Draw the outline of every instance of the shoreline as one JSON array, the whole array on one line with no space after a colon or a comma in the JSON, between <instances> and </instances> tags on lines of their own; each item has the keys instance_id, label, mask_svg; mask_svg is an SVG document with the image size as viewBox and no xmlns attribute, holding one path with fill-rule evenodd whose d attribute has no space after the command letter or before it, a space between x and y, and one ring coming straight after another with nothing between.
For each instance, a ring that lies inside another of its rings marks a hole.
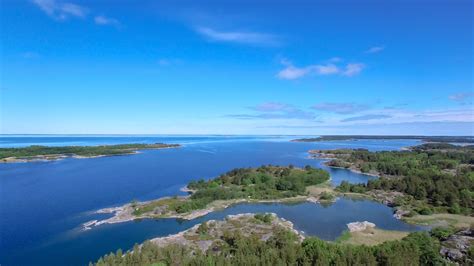
<instances>
[{"instance_id":1,"label":"shoreline","mask_svg":"<svg viewBox=\"0 0 474 266\"><path fill-rule=\"evenodd\" d=\"M134 203L128 203L121 206L104 208L93 212L97 214L113 214L113 216L109 218L101 220L92 220L81 224L82 230L89 230L99 225L120 223L144 219L176 219L191 220L202 217L210 213L228 208L234 205L245 203L274 203L297 202L308 202L318 204L322 202L336 202L337 197L331 200L324 200L320 199L314 195L308 195L306 196L299 196L287 198L263 200L245 199L235 199L223 201L215 201L210 203L208 207L202 209L180 214L170 214L162 215L144 214L139 216L133 215L134 208L132 205L136 204L141 205L162 200L173 198L169 196L162 197L154 200ZM180 191L192 191L186 187L182 187ZM180 196L177 198L187 198L191 195Z\"/></svg>"},{"instance_id":2,"label":"shoreline","mask_svg":"<svg viewBox=\"0 0 474 266\"><path fill-rule=\"evenodd\" d=\"M105 157L134 155L142 153L141 151L146 150L156 150L178 148L183 146L180 144L166 144L169 146L159 147L152 147L138 148L135 150L132 149L128 151L124 151L123 153L111 154L88 155L66 154L61 154L37 155L22 157L8 157L0 159L0 163L6 163L4 164L13 163L27 163L42 162L57 161L66 159L70 158L77 159L89 159ZM89 147L88 145L83 147Z\"/></svg>"},{"instance_id":3,"label":"shoreline","mask_svg":"<svg viewBox=\"0 0 474 266\"><path fill-rule=\"evenodd\" d=\"M323 164L328 167L338 169L345 169L355 173L379 178L382 176L380 174L374 173L365 173L361 171L361 170L357 168L351 167L345 168L347 167L334 166L328 165L329 162L338 158L335 155L317 152L317 150L311 150L307 152L311 155L309 157L313 159L318 159L325 160ZM328 157L324 157L325 154Z\"/></svg>"}]
</instances>

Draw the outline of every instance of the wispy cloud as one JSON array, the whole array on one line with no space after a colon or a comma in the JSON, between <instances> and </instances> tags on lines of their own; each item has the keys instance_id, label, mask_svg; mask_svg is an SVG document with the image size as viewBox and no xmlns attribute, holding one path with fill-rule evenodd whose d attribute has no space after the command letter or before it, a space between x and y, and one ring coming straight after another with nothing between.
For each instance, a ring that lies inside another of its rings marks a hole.
<instances>
[{"instance_id":1,"label":"wispy cloud","mask_svg":"<svg viewBox=\"0 0 474 266\"><path fill-rule=\"evenodd\" d=\"M385 48L382 46L375 46L373 47L372 47L365 51L365 53L370 54L378 53L384 50Z\"/></svg>"},{"instance_id":2,"label":"wispy cloud","mask_svg":"<svg viewBox=\"0 0 474 266\"><path fill-rule=\"evenodd\" d=\"M55 19L60 20L65 20L71 17L75 17L82 18L86 17L87 13L88 13L88 9L82 6L76 4L64 2L58 2L54 0L33 0L32 2L38 6L41 10L49 16Z\"/></svg>"},{"instance_id":3,"label":"wispy cloud","mask_svg":"<svg viewBox=\"0 0 474 266\"><path fill-rule=\"evenodd\" d=\"M254 107L250 107L250 109L251 109L262 112L275 112L285 110L286 110L291 107L287 104L276 102L267 102L258 105Z\"/></svg>"},{"instance_id":4,"label":"wispy cloud","mask_svg":"<svg viewBox=\"0 0 474 266\"><path fill-rule=\"evenodd\" d=\"M280 62L286 67L279 71L276 76L281 79L285 79L290 80L298 79L311 74L322 75L340 75L349 77L354 76L360 73L364 69L365 65L361 63L351 63L347 64L343 67L339 67L334 63L342 61L340 58L332 58L324 64L318 64L310 65L303 67L298 67L294 66L291 62L285 59Z\"/></svg>"},{"instance_id":5,"label":"wispy cloud","mask_svg":"<svg viewBox=\"0 0 474 266\"><path fill-rule=\"evenodd\" d=\"M299 68L292 65L288 65L290 66L287 66L283 69L278 72L277 75L278 78L283 79L289 80L298 79L305 76L311 72L311 67L309 67Z\"/></svg>"},{"instance_id":6,"label":"wispy cloud","mask_svg":"<svg viewBox=\"0 0 474 266\"><path fill-rule=\"evenodd\" d=\"M107 26L105 25L116 26L116 27L120 26L120 22L116 19L104 16L105 15L98 15L100 16L95 16L94 19L95 24L100 25L102 25Z\"/></svg>"},{"instance_id":7,"label":"wispy cloud","mask_svg":"<svg viewBox=\"0 0 474 266\"><path fill-rule=\"evenodd\" d=\"M381 115L373 114L367 114L369 115L364 115L360 116L352 117L340 120L342 121L340 122L348 122L359 121L376 120L389 118L393 117L391 115L387 115L379 114Z\"/></svg>"},{"instance_id":8,"label":"wispy cloud","mask_svg":"<svg viewBox=\"0 0 474 266\"><path fill-rule=\"evenodd\" d=\"M268 102L252 107L248 108L258 113L246 114L234 114L226 115L226 117L249 120L250 119L290 119L309 120L313 120L317 117L314 113L305 111L298 108L294 106L282 103L274 102Z\"/></svg>"},{"instance_id":9,"label":"wispy cloud","mask_svg":"<svg viewBox=\"0 0 474 266\"><path fill-rule=\"evenodd\" d=\"M265 33L244 31L220 31L207 27L197 27L196 31L211 41L227 42L248 44L269 45L274 45L279 44L278 38L274 35Z\"/></svg>"},{"instance_id":10,"label":"wispy cloud","mask_svg":"<svg viewBox=\"0 0 474 266\"><path fill-rule=\"evenodd\" d=\"M353 76L357 75L364 69L365 65L361 63L348 63L342 73L342 75L350 77Z\"/></svg>"},{"instance_id":11,"label":"wispy cloud","mask_svg":"<svg viewBox=\"0 0 474 266\"><path fill-rule=\"evenodd\" d=\"M462 92L454 94L453 94L447 97L451 100L460 104L470 104L472 103L472 99L474 95L474 93L472 92Z\"/></svg>"},{"instance_id":12,"label":"wispy cloud","mask_svg":"<svg viewBox=\"0 0 474 266\"><path fill-rule=\"evenodd\" d=\"M329 112L339 114L350 114L359 112L364 111L370 109L368 105L352 103L331 103L327 102L323 103L320 103L313 106L311 108L320 111Z\"/></svg>"}]
</instances>

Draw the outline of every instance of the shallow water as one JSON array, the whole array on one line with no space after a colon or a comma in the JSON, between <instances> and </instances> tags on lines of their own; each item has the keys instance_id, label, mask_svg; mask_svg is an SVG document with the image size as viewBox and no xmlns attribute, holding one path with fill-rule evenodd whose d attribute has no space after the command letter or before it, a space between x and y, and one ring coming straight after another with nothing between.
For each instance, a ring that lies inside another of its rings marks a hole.
<instances>
[{"instance_id":1,"label":"shallow water","mask_svg":"<svg viewBox=\"0 0 474 266\"><path fill-rule=\"evenodd\" d=\"M243 137L223 136L103 136L90 138L82 136L63 136L58 138L49 136L32 137L16 136L1 136L0 147L15 147L31 145L93 145L127 143L150 143L159 142L185 144L180 149L148 150L136 155L119 156L88 159L69 159L47 162L0 164L0 233L0 265L21 264L45 264L50 263L83 264L117 248L128 248L149 238L178 232L206 219L219 219L230 213L272 211L293 222L297 229L324 239L335 239L344 228L346 223L363 219L373 222L385 229L413 230L418 228L408 226L392 217L390 208L374 202L341 199L335 204L325 208L318 204L306 203L294 205L272 204L243 204L188 222L180 222L173 219L152 220L101 226L86 232L80 232L77 227L82 223L98 217L91 211L129 202L134 199L147 200L178 193L180 188L193 179L214 177L235 167L250 167L264 164L304 166L308 164L329 170L334 185L346 180L356 183L365 182L371 177L341 169L326 168L320 160L308 159L308 149L365 148L372 150L393 150L419 143L411 140L396 140L390 141L370 140L308 143L289 142L290 137L267 136L263 137L247 136Z\"/></svg>"}]
</instances>

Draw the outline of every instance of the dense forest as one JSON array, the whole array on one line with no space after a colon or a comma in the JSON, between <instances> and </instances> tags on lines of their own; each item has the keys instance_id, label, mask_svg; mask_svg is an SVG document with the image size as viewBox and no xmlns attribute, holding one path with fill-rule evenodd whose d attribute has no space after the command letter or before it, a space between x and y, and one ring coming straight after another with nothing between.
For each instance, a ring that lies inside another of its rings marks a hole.
<instances>
[{"instance_id":1,"label":"dense forest","mask_svg":"<svg viewBox=\"0 0 474 266\"><path fill-rule=\"evenodd\" d=\"M372 190L398 191L410 196L413 200L424 202L425 206L420 207L418 211L428 214L434 211L470 214L474 206L473 200L474 186L474 150L472 146L456 146L448 144L425 144L413 148L409 151L394 151L372 152L363 149L327 151L329 153L335 154L337 159L330 161L327 165L334 166L357 168L363 172L380 174L380 178L369 180L367 184L350 184L344 181L337 189L342 192L354 192L361 193ZM410 198L400 199L400 205L405 201L410 200Z\"/></svg>"},{"instance_id":2,"label":"dense forest","mask_svg":"<svg viewBox=\"0 0 474 266\"><path fill-rule=\"evenodd\" d=\"M252 199L257 200L287 198L307 194L306 187L320 184L329 180L329 173L321 169L318 169L307 166L303 169L291 166L285 167L265 165L257 168L240 168L234 169L214 179L206 180L191 181L188 185L188 189L193 190L192 195L188 198L184 199L174 198L162 201L153 202L136 207L134 214L139 215L153 210L161 205L166 204L166 207L178 213L185 213L190 211L204 208L210 203L217 200L246 199Z\"/></svg>"},{"instance_id":3,"label":"dense forest","mask_svg":"<svg viewBox=\"0 0 474 266\"><path fill-rule=\"evenodd\" d=\"M256 237L246 237L237 232L224 234L221 241L216 241L206 253L191 250L185 246L175 245L160 247L150 242L146 242L141 248L136 244L132 251L124 253L120 250L103 257L96 262L97 266L108 265L441 265L446 264L439 252L440 246L439 240L425 232L413 233L401 240L387 242L373 247L342 244L328 242L315 238L308 238L301 242L297 241L296 235L286 230L281 230L265 242Z\"/></svg>"},{"instance_id":4,"label":"dense forest","mask_svg":"<svg viewBox=\"0 0 474 266\"><path fill-rule=\"evenodd\" d=\"M116 155L130 153L134 151L146 149L155 149L173 147L178 147L178 144L167 144L158 143L154 144L124 144L112 145L90 146L62 146L58 147L46 146L37 146L39 145L17 148L0 148L0 160L11 157L18 158L25 158L34 156L65 155L89 156L110 155Z\"/></svg>"},{"instance_id":5,"label":"dense forest","mask_svg":"<svg viewBox=\"0 0 474 266\"><path fill-rule=\"evenodd\" d=\"M376 139L374 140L398 140L403 139L418 140L426 142L451 143L474 143L474 137L470 136L406 136L388 135L384 136L378 135L323 135L318 137L312 138L308 138L296 139L292 141L299 142L307 142L330 141L358 140Z\"/></svg>"}]
</instances>

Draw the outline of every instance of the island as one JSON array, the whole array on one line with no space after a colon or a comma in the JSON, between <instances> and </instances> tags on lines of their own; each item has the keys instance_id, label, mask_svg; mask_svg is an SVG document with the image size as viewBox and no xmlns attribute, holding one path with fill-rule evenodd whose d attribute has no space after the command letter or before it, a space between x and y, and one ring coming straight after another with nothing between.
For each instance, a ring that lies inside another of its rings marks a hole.
<instances>
[{"instance_id":1,"label":"island","mask_svg":"<svg viewBox=\"0 0 474 266\"><path fill-rule=\"evenodd\" d=\"M325 164L331 167L340 167L363 173L379 176L379 178L373 179L364 184L352 184L344 181L334 190L349 195L364 195L395 208L395 216L409 222L420 224L441 225L459 228L469 228L474 224L473 211L474 204L473 200L474 188L474 146L460 146L443 143L426 143L419 146L415 146L403 151L387 151L373 152L363 149L311 150L310 154L316 158L324 158L329 160Z\"/></svg>"},{"instance_id":2,"label":"island","mask_svg":"<svg viewBox=\"0 0 474 266\"><path fill-rule=\"evenodd\" d=\"M245 213L226 217L223 221L212 220L199 224L177 234L151 239L142 244L137 244L130 250L124 253L120 248L117 252L102 256L97 262L89 264L98 266L113 265L443 265L453 262L464 264L472 262L468 256L469 250L461 248L455 249L462 255L455 260L443 254L450 254L454 252L450 247L452 239L445 239L442 231L406 233L399 240L389 240L381 244L369 240L371 244L360 244L361 239L373 238L373 234L378 234L374 224L367 222L356 222L347 224L349 232L335 242L329 242L313 237L307 237L301 232L294 229L293 224L271 213ZM456 234L460 237L464 237L468 231ZM383 236L391 238L387 231Z\"/></svg>"},{"instance_id":3,"label":"island","mask_svg":"<svg viewBox=\"0 0 474 266\"><path fill-rule=\"evenodd\" d=\"M46 160L56 160L69 157L80 158L89 158L107 156L135 154L140 150L174 148L181 146L178 144L166 144L162 143L148 144L135 143L137 144L123 144L111 145L89 146L61 146L57 147L51 146L42 146L36 145L18 148L0 148L0 163L19 162L41 161Z\"/></svg>"},{"instance_id":4,"label":"island","mask_svg":"<svg viewBox=\"0 0 474 266\"><path fill-rule=\"evenodd\" d=\"M419 140L425 142L448 143L466 143L474 144L474 137L470 136L420 136L398 135L342 135L323 135L318 137L310 138L303 138L291 140L294 142L310 142L333 141L360 140L398 140L402 139L415 140Z\"/></svg>"},{"instance_id":5,"label":"island","mask_svg":"<svg viewBox=\"0 0 474 266\"><path fill-rule=\"evenodd\" d=\"M165 197L155 200L144 202L132 202L119 207L102 209L96 212L101 213L113 213L112 217L104 220L87 222L83 225L85 230L102 224L123 222L145 218L178 218L190 220L207 214L216 210L225 208L233 204L244 202L272 202L295 201L309 201L313 202L334 200L334 196L330 192L329 175L327 171L309 166L298 168L291 165L286 167L269 165L264 165L257 168L240 168L234 169L213 179L205 180L191 181L185 188L190 194L186 196Z\"/></svg>"}]
</instances>

